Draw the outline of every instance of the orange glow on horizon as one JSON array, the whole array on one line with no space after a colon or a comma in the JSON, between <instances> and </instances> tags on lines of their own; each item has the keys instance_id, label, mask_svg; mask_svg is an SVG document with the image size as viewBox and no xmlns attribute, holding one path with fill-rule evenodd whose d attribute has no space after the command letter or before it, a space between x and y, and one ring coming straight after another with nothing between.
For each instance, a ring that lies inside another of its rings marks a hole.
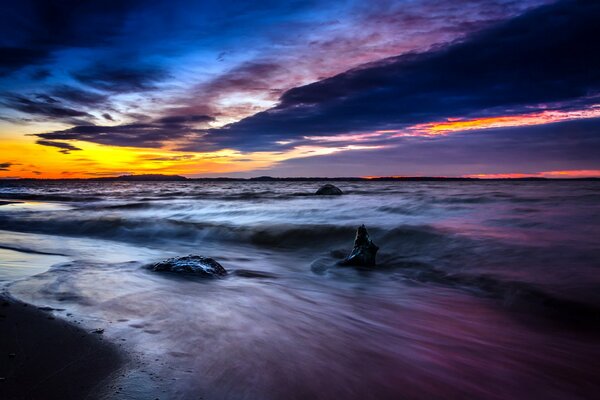
<instances>
[{"instance_id":1,"label":"orange glow on horizon","mask_svg":"<svg viewBox=\"0 0 600 400\"><path fill-rule=\"evenodd\" d=\"M564 170L562 171L546 171L534 173L508 173L486 174L476 174L464 175L464 177L474 178L489 179L526 178L534 177L535 178L600 178L600 170Z\"/></svg>"},{"instance_id":2,"label":"orange glow on horizon","mask_svg":"<svg viewBox=\"0 0 600 400\"><path fill-rule=\"evenodd\" d=\"M360 178L367 179L373 179L390 178L398 179L401 178L405 178L408 176L397 175L393 175L391 176L363 176Z\"/></svg>"},{"instance_id":3,"label":"orange glow on horizon","mask_svg":"<svg viewBox=\"0 0 600 400\"><path fill-rule=\"evenodd\" d=\"M572 178L600 178L600 170L564 170L560 171L546 171L534 173L502 173L480 174L470 174L459 176L461 178L495 179L506 179L529 178L563 178L567 179ZM423 175L414 176L400 175L386 175L384 176L371 175L367 176L362 176L363 179L371 179L392 178L396 179L403 178L413 178L424 177ZM452 176L436 176L427 176L425 177L437 178L452 178Z\"/></svg>"},{"instance_id":4,"label":"orange glow on horizon","mask_svg":"<svg viewBox=\"0 0 600 400\"><path fill-rule=\"evenodd\" d=\"M583 110L566 112L550 111L513 116L499 116L475 119L449 118L445 121L417 125L399 130L386 129L368 132L353 132L329 136L305 136L303 140L309 140L311 145L299 145L283 151L265 151L245 153L230 149L207 152L183 152L174 150L180 143L172 142L166 143L164 148L154 149L134 147L118 147L78 141L62 141L81 149L62 155L59 148L37 145L31 134L49 129L39 126L0 122L0 143L3 155L0 163L9 165L0 170L0 178L84 178L132 174L223 175L234 173L254 171L259 174L264 170L287 160L327 155L356 150L374 150L389 147L381 140L408 136L421 137L445 135L455 132L502 127L537 125L576 119L600 117L600 105ZM513 178L534 176L563 178L574 177L600 177L600 172L596 170L578 170L574 171L550 171L533 174L519 173L495 174L475 174L466 176L485 178L504 177ZM280 141L280 144L293 144L293 141ZM377 176L366 176L368 180Z\"/></svg>"},{"instance_id":5,"label":"orange glow on horizon","mask_svg":"<svg viewBox=\"0 0 600 400\"><path fill-rule=\"evenodd\" d=\"M298 146L284 152L264 152L242 153L238 151L227 149L206 153L182 152L172 150L109 146L86 142L70 141L69 143L81 149L67 154L60 153L58 148L38 145L30 137L23 140L16 139L2 140L3 157L2 162L11 165L4 170L0 170L0 178L43 178L50 179L73 178L87 178L135 174L158 174L179 175L226 174L247 171L259 171L289 159L310 157L331 154L344 151L377 149L383 146L368 146L351 144L332 147L316 146Z\"/></svg>"}]
</instances>

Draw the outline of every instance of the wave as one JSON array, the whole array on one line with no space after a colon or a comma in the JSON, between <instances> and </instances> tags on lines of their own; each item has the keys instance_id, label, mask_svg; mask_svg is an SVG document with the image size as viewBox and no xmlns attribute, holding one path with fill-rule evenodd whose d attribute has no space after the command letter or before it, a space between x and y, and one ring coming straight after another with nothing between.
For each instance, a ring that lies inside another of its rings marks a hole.
<instances>
[{"instance_id":1,"label":"wave","mask_svg":"<svg viewBox=\"0 0 600 400\"><path fill-rule=\"evenodd\" d=\"M119 204L100 205L95 207L86 207L87 209L100 210L131 210L148 209L153 208L158 206L149 202L143 201L141 202L135 202Z\"/></svg>"},{"instance_id":2,"label":"wave","mask_svg":"<svg viewBox=\"0 0 600 400\"><path fill-rule=\"evenodd\" d=\"M98 201L102 200L102 197L86 195L87 196L82 196L58 194L47 194L25 193L21 193L16 192L12 193L1 193L0 196L2 199L19 200L44 201L67 202L85 202Z\"/></svg>"},{"instance_id":3,"label":"wave","mask_svg":"<svg viewBox=\"0 0 600 400\"><path fill-rule=\"evenodd\" d=\"M104 217L95 219L74 217L69 219L45 219L41 218L15 219L0 215L0 229L11 231L60 235L106 238L129 241L209 240L243 242L266 247L310 246L344 239L352 241L355 228L326 225L310 225L300 226L279 224L275 225L264 225L259 227L190 222L166 219L137 219L114 217Z\"/></svg>"},{"instance_id":4,"label":"wave","mask_svg":"<svg viewBox=\"0 0 600 400\"><path fill-rule=\"evenodd\" d=\"M562 321L600 325L600 307L586 302L569 300L549 293L532 284L510 280L488 274L477 274L478 268L462 269L462 266L477 266L489 258L501 263L502 249L480 239L476 240L445 230L426 225L404 225L389 229L374 227L368 230L380 249L376 273L389 273L396 274L405 280L421 283L441 285L496 299L509 309L546 316ZM196 244L202 241L212 241L235 245L249 245L262 248L296 252L316 260L310 269L319 274L335 266L336 262L347 255L352 246L356 227L323 224L315 225L269 224L258 226L238 226L180 221L164 219L131 219L108 217L94 219L74 218L68 219L36 219L16 220L0 215L0 229L14 231L71 236L81 236L147 244L159 242L177 242L181 244ZM512 264L511 259L504 258L506 265ZM318 258L326 253L330 256Z\"/></svg>"},{"instance_id":5,"label":"wave","mask_svg":"<svg viewBox=\"0 0 600 400\"><path fill-rule=\"evenodd\" d=\"M405 263L396 266L401 268L406 278L425 283L435 283L456 288L495 299L500 301L504 307L520 312L533 313L565 322L588 326L600 326L600 306L593 304L561 297L545 291L536 285L524 282L504 280L500 278L488 275L458 274L452 274L425 264L417 263Z\"/></svg>"},{"instance_id":6,"label":"wave","mask_svg":"<svg viewBox=\"0 0 600 400\"><path fill-rule=\"evenodd\" d=\"M405 281L421 284L442 286L466 292L477 296L489 298L500 303L502 307L514 312L535 315L561 323L565 323L572 327L583 328L600 328L600 304L596 304L590 301L571 299L551 292L536 284L520 281L508 280L499 276L485 274L453 272L439 268L431 264L412 260L407 257L383 256L376 269L366 268L357 270L362 274L378 274L385 275L390 274ZM332 251L328 257L323 257L316 260L311 264L311 271L318 275L331 274L334 278L347 271L357 269L353 267L343 266L340 262L346 254L339 251Z\"/></svg>"},{"instance_id":7,"label":"wave","mask_svg":"<svg viewBox=\"0 0 600 400\"><path fill-rule=\"evenodd\" d=\"M11 246L0 244L0 249L4 249L9 250L30 254L47 255L62 256L66 256L65 254L41 251L24 247L16 246Z\"/></svg>"},{"instance_id":8,"label":"wave","mask_svg":"<svg viewBox=\"0 0 600 400\"><path fill-rule=\"evenodd\" d=\"M157 187L151 190L139 188L133 185L111 191L107 187L89 188L79 187L67 192L62 189L53 191L14 191L0 192L0 199L65 202L101 202L105 200L115 200L139 202L148 202L170 200L219 200L223 201L284 200L306 198L318 198L324 201L337 199L319 196L315 197L316 187L283 187L223 186L199 185L175 189L173 188ZM389 212L400 214L418 212L431 207L449 205L464 206L500 203L529 204L570 202L575 201L590 203L598 202L600 195L593 193L572 192L567 195L561 194L533 196L528 193L513 194L495 191L485 191L477 193L466 192L460 194L442 191L435 193L424 190L407 190L398 185L389 187L358 188L348 187L343 188L346 197L357 196L364 198L375 196L388 199L403 198L412 205L409 210L393 209ZM105 205L97 204L98 208ZM108 203L107 208L112 207Z\"/></svg>"},{"instance_id":9,"label":"wave","mask_svg":"<svg viewBox=\"0 0 600 400\"><path fill-rule=\"evenodd\" d=\"M174 241L178 240L186 242L211 241L220 241L249 244L259 247L293 249L327 249L352 246L356 229L354 225L276 223L255 225L237 225L184 221L165 218L131 217L74 213L49 213L45 216L39 215L22 218L8 214L0 215L0 230L81 237L91 237L130 242L141 242L145 243ZM384 229L377 227L369 228L370 233L374 236L379 244L391 249L396 248L405 251L417 251L424 246L429 248L442 245L446 241L448 245L455 238L448 233L425 226L399 226L392 229ZM131 203L110 206L114 208L145 208L147 203Z\"/></svg>"},{"instance_id":10,"label":"wave","mask_svg":"<svg viewBox=\"0 0 600 400\"><path fill-rule=\"evenodd\" d=\"M0 206L8 205L13 204L18 204L22 202L17 201L6 201L0 200Z\"/></svg>"}]
</instances>

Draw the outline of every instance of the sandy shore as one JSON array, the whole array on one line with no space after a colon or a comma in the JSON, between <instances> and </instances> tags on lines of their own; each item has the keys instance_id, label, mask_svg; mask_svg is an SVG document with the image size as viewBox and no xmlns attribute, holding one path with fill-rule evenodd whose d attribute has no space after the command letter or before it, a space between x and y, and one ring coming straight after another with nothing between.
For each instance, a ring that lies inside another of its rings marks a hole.
<instances>
[{"instance_id":1,"label":"sandy shore","mask_svg":"<svg viewBox=\"0 0 600 400\"><path fill-rule=\"evenodd\" d=\"M112 377L124 363L124 356L112 345L102 340L102 335L85 331L65 321L53 318L51 313L11 299L0 294L0 399L6 400L47 399L94 399L109 387Z\"/></svg>"}]
</instances>

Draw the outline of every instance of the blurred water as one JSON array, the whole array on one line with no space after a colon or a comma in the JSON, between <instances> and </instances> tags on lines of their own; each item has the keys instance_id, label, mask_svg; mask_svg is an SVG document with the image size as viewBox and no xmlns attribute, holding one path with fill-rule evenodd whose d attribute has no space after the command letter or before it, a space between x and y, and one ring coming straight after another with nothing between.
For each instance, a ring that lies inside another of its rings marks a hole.
<instances>
[{"instance_id":1,"label":"blurred water","mask_svg":"<svg viewBox=\"0 0 600 400\"><path fill-rule=\"evenodd\" d=\"M135 354L135 372L123 377L124 398L139 398L139 381L153 394L184 399L193 397L242 399L369 398L472 398L503 399L507 398L586 399L600 389L595 377L600 371L598 317L600 306L600 183L594 182L338 182L344 197L312 197L318 182L156 182L4 183L0 188L0 199L24 202L0 206L0 245L6 248L61 254L66 258L46 272L11 284L10 294L26 301L63 309L88 328L103 327L108 337ZM269 273L265 278L234 276L209 281L151 273L143 266L162 258L193 253L214 257L230 271L242 269ZM361 271L335 265L351 248L355 228L364 222L380 250L377 271ZM18 261L8 268L19 269Z\"/></svg>"},{"instance_id":2,"label":"blurred water","mask_svg":"<svg viewBox=\"0 0 600 400\"><path fill-rule=\"evenodd\" d=\"M12 281L44 272L52 265L61 262L68 261L63 257L51 254L38 254L29 252L21 252L0 247L0 282L7 281Z\"/></svg>"}]
</instances>

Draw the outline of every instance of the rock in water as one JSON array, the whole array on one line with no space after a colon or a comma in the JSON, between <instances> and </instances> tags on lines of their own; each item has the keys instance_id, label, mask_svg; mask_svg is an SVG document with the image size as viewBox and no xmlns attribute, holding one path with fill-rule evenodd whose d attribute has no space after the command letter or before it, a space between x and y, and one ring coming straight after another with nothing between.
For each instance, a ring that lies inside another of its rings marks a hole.
<instances>
[{"instance_id":1,"label":"rock in water","mask_svg":"<svg viewBox=\"0 0 600 400\"><path fill-rule=\"evenodd\" d=\"M354 243L354 247L351 253L342 263L344 265L360 266L371 267L376 265L376 254L379 248L373 243L369 237L366 227L362 224L357 230L357 231Z\"/></svg>"},{"instance_id":2,"label":"rock in water","mask_svg":"<svg viewBox=\"0 0 600 400\"><path fill-rule=\"evenodd\" d=\"M207 277L225 276L227 272L218 262L211 258L194 255L189 255L187 256L171 258L160 262L153 265L151 269L154 271L162 271L182 273L189 273Z\"/></svg>"},{"instance_id":3,"label":"rock in water","mask_svg":"<svg viewBox=\"0 0 600 400\"><path fill-rule=\"evenodd\" d=\"M325 184L319 188L315 194L318 195L342 195L343 193L339 188L331 184Z\"/></svg>"}]
</instances>

